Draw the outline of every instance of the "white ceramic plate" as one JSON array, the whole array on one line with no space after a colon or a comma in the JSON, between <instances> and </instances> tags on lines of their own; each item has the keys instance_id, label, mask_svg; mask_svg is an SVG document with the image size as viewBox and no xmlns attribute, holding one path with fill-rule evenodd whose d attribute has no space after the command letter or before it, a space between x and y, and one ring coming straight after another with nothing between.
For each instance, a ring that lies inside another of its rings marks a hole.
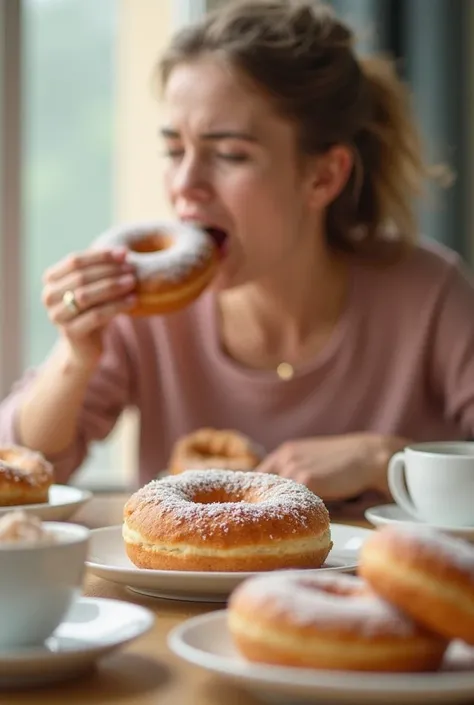
<instances>
[{"instance_id":1,"label":"white ceramic plate","mask_svg":"<svg viewBox=\"0 0 474 705\"><path fill-rule=\"evenodd\" d=\"M135 604L113 600L97 598L80 598L70 610L64 621L42 647L31 648L11 651L0 651L0 688L30 687L67 679L78 675L92 666L99 658L136 638L149 630L154 622L154 616L151 611Z\"/></svg>"},{"instance_id":2,"label":"white ceramic plate","mask_svg":"<svg viewBox=\"0 0 474 705\"><path fill-rule=\"evenodd\" d=\"M171 631L168 638L168 645L173 652L187 661L219 675L263 696L267 701L289 705L300 703L337 703L351 705L367 705L371 703L397 705L427 705L433 703L451 704L472 701L474 690L474 650L455 642L447 655L444 670L433 674L397 674L357 673L345 671L322 671L256 664L251 664L239 656L233 645L227 626L227 614L225 610L211 613L190 619Z\"/></svg>"},{"instance_id":3,"label":"white ceramic plate","mask_svg":"<svg viewBox=\"0 0 474 705\"><path fill-rule=\"evenodd\" d=\"M474 527L454 527L439 525L429 524L422 522L411 516L396 504L389 504L372 507L366 510L365 516L370 523L377 527L390 524L413 524L431 528L474 542Z\"/></svg>"},{"instance_id":4,"label":"white ceramic plate","mask_svg":"<svg viewBox=\"0 0 474 705\"><path fill-rule=\"evenodd\" d=\"M34 514L42 519L52 521L62 521L67 519L82 505L91 499L92 495L90 491L81 489L71 486L54 484L49 488L49 501L46 503L0 507L0 517L10 511L21 509L23 512Z\"/></svg>"},{"instance_id":5,"label":"white ceramic plate","mask_svg":"<svg viewBox=\"0 0 474 705\"><path fill-rule=\"evenodd\" d=\"M240 582L255 573L166 571L160 570L138 569L128 558L125 551L121 526L95 529L91 531L90 546L87 564L92 573L107 580L125 585L137 592L152 596L172 599L211 602L223 602ZM316 571L330 571L349 572L356 570L359 550L365 540L373 531L351 526L331 524L333 548L324 567Z\"/></svg>"}]
</instances>

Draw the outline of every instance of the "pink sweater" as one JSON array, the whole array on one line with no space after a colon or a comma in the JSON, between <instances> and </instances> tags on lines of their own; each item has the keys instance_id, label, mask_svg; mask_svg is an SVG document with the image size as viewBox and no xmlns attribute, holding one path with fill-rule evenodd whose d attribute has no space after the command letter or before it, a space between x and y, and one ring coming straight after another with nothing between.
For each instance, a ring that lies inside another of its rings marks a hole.
<instances>
[{"instance_id":1,"label":"pink sweater","mask_svg":"<svg viewBox=\"0 0 474 705\"><path fill-rule=\"evenodd\" d=\"M144 484L166 466L172 446L180 436L202 426L238 429L258 441L269 451L288 439L364 431L402 435L418 441L474 438L474 286L462 269L457 255L437 245L419 246L408 259L386 270L353 264L351 299L328 345L289 381L281 381L273 371L257 371L241 367L225 355L219 346L215 295L209 291L187 309L168 316L136 319L120 315L108 328L103 359L88 388L74 443L59 457L53 458L58 478L63 481L82 463L90 442L107 437L125 406L133 405L140 411L139 481ZM19 442L15 421L16 412L35 371L29 371L0 406L0 443Z\"/></svg>"}]
</instances>

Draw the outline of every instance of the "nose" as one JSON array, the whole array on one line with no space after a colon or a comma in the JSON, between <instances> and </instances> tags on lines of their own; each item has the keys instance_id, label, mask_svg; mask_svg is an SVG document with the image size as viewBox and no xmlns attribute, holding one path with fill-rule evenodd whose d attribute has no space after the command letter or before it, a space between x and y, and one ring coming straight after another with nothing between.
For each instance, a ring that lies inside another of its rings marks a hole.
<instances>
[{"instance_id":1,"label":"nose","mask_svg":"<svg viewBox=\"0 0 474 705\"><path fill-rule=\"evenodd\" d=\"M185 156L173 170L171 181L171 193L174 201L181 199L204 202L210 200L212 191L209 179L206 173L205 166L196 157L191 156Z\"/></svg>"}]
</instances>

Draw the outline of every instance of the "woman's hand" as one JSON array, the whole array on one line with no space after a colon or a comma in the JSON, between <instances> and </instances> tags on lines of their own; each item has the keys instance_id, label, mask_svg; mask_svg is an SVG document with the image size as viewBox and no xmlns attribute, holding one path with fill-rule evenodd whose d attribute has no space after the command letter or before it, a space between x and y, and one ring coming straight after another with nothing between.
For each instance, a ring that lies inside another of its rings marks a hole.
<instances>
[{"instance_id":1,"label":"woman's hand","mask_svg":"<svg viewBox=\"0 0 474 705\"><path fill-rule=\"evenodd\" d=\"M387 468L390 457L410 443L406 438L368 433L359 433L347 435L313 438L286 442L266 457L256 470L262 472L273 473L293 479L309 487L313 492L327 501L346 499L354 497L367 490L378 490L388 494L387 477Z\"/></svg>"},{"instance_id":2,"label":"woman's hand","mask_svg":"<svg viewBox=\"0 0 474 705\"><path fill-rule=\"evenodd\" d=\"M110 321L118 314L132 308L135 302L136 279L133 267L126 262L126 249L90 250L68 256L46 271L43 278L44 287L42 298L50 319L58 328L67 342L74 362L87 369L94 368L102 353L102 333Z\"/></svg>"}]
</instances>

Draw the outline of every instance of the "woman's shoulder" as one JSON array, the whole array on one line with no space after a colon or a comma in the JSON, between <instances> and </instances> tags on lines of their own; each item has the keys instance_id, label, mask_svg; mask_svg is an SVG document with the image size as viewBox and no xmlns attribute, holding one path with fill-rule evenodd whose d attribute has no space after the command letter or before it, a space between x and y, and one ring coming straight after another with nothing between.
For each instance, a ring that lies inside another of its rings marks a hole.
<instances>
[{"instance_id":1,"label":"woman's shoulder","mask_svg":"<svg viewBox=\"0 0 474 705\"><path fill-rule=\"evenodd\" d=\"M452 271L461 267L462 263L462 258L457 252L446 245L438 241L422 238L407 254L401 261L400 273L416 272L428 276L438 276L444 274L449 275Z\"/></svg>"},{"instance_id":2,"label":"woman's shoulder","mask_svg":"<svg viewBox=\"0 0 474 705\"><path fill-rule=\"evenodd\" d=\"M444 244L432 241L422 240L394 264L378 266L363 266L355 272L357 310L381 327L387 330L392 330L395 336L406 328L411 332L417 328L425 329L428 321L449 315L460 322L472 319L472 310L474 310L474 279L467 265L459 254Z\"/></svg>"},{"instance_id":3,"label":"woman's shoulder","mask_svg":"<svg viewBox=\"0 0 474 705\"><path fill-rule=\"evenodd\" d=\"M421 239L411 249L393 263L374 267L362 267L363 275L368 281L381 284L386 291L392 287L398 292L421 291L427 292L434 289L442 290L453 277L466 275L466 268L462 258L457 252L442 243L427 239Z\"/></svg>"}]
</instances>

